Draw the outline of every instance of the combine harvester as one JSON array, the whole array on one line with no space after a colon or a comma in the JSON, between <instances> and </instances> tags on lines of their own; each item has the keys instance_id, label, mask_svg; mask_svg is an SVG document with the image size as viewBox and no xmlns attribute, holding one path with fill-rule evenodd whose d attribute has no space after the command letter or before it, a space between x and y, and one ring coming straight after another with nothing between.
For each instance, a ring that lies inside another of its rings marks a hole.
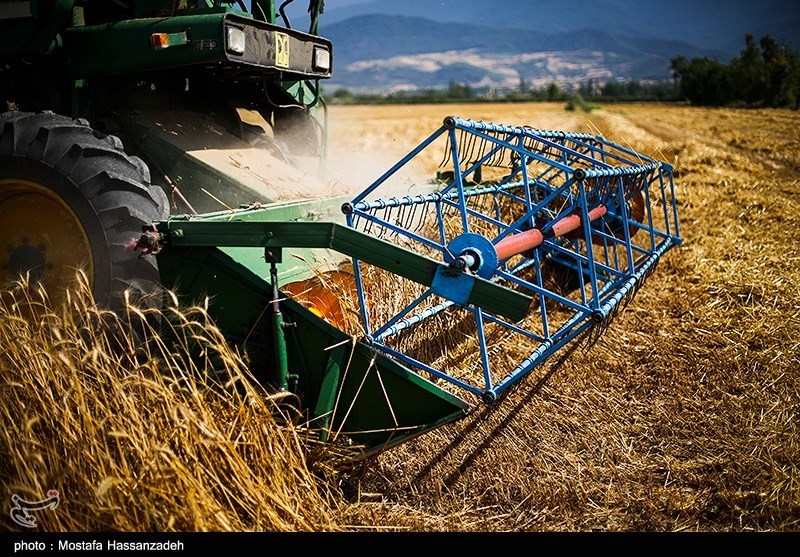
<instances>
[{"instance_id":1,"label":"combine harvester","mask_svg":"<svg viewBox=\"0 0 800 557\"><path fill-rule=\"evenodd\" d=\"M602 330L652 272L662 254L681 242L671 167L595 135L540 130L450 117L429 137L360 194L337 197L306 190L296 166L325 156L325 133L314 114L325 109L318 81L331 76L333 45L316 34L321 1L311 0L309 33L293 30L287 17L277 18L275 2L34 0L29 2L0 2L0 95L9 108L0 118L0 278L7 282L27 273L57 297L78 265L87 268L97 302L118 309L124 292L141 295L142 302L158 308L160 297L147 295L162 286L177 293L187 304L210 298L209 311L228 339L245 353L254 377L273 389L294 392L311 429L324 442L353 444L369 454L465 416L476 403L493 403L540 364L584 332ZM412 183L415 163L432 150L442 158L437 180ZM352 296L353 319L343 298Z\"/></svg>"}]
</instances>

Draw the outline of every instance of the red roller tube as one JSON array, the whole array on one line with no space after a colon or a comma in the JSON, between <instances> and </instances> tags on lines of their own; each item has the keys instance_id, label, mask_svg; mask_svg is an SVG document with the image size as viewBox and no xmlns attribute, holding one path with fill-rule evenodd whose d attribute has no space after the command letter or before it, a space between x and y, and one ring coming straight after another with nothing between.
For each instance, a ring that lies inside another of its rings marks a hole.
<instances>
[{"instance_id":1,"label":"red roller tube","mask_svg":"<svg viewBox=\"0 0 800 557\"><path fill-rule=\"evenodd\" d=\"M537 229L531 229L521 233L506 237L495 245L495 249L499 262L523 252L534 248L540 245L543 241L543 235L541 231Z\"/></svg>"},{"instance_id":2,"label":"red roller tube","mask_svg":"<svg viewBox=\"0 0 800 557\"><path fill-rule=\"evenodd\" d=\"M561 237L579 228L582 224L580 215L576 214L572 214L557 221L552 228L553 237ZM602 217L608 212L604 205L600 205L588 212L588 216L590 222Z\"/></svg>"},{"instance_id":3,"label":"red roller tube","mask_svg":"<svg viewBox=\"0 0 800 557\"><path fill-rule=\"evenodd\" d=\"M544 234L538 229L531 229L521 233L506 237L495 245L495 249L499 262L539 246L544 241ZM557 221L553 226L551 232L552 236L557 237L563 236L578 229L582 225L580 215L572 214ZM588 215L590 222L602 217L607 213L607 209L603 204L589 211Z\"/></svg>"}]
</instances>

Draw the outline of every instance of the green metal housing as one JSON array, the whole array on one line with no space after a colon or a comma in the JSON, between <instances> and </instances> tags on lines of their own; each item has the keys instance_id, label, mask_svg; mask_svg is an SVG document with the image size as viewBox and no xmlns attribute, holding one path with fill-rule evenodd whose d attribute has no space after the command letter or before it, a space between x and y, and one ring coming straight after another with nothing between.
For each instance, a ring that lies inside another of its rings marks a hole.
<instances>
[{"instance_id":1,"label":"green metal housing","mask_svg":"<svg viewBox=\"0 0 800 557\"><path fill-rule=\"evenodd\" d=\"M276 302L267 279L270 260L280 260L285 249L324 247L397 272L424 284L431 284L438 263L419 255L335 223L273 220L275 208L252 208L193 217L177 217L156 226L163 249L157 253L163 284L191 300L212 299L208 310L228 338L245 351L251 370L262 383L296 393L308 417L309 426L323 440L357 446L365 454L382 450L436 427L463 417L471 405L329 324L287 296L281 294ZM475 301L518 318L526 311L530 300L513 291L484 280L476 290ZM232 246L250 252L247 258L240 252L232 257L223 251ZM282 377L277 362L285 360L289 379ZM272 308L279 302L281 319L271 319Z\"/></svg>"}]
</instances>

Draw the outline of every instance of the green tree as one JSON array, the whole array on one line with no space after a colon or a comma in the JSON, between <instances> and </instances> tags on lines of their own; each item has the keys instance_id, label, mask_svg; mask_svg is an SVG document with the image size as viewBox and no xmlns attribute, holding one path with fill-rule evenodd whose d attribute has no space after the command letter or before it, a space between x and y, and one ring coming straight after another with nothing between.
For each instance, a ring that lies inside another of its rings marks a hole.
<instances>
[{"instance_id":1,"label":"green tree","mask_svg":"<svg viewBox=\"0 0 800 557\"><path fill-rule=\"evenodd\" d=\"M796 106L800 95L800 71L798 59L786 45L778 44L771 36L767 35L762 38L760 42L765 71L765 102L770 106Z\"/></svg>"},{"instance_id":2,"label":"green tree","mask_svg":"<svg viewBox=\"0 0 800 557\"><path fill-rule=\"evenodd\" d=\"M461 100L472 99L475 95L472 87L468 84L457 83L451 79L448 86L447 97L453 100Z\"/></svg>"},{"instance_id":3,"label":"green tree","mask_svg":"<svg viewBox=\"0 0 800 557\"><path fill-rule=\"evenodd\" d=\"M640 97L644 94L644 89L640 82L632 80L628 82L626 86L625 93L630 97Z\"/></svg>"},{"instance_id":4,"label":"green tree","mask_svg":"<svg viewBox=\"0 0 800 557\"><path fill-rule=\"evenodd\" d=\"M333 99L340 100L348 99L353 97L353 95L348 89L342 88L338 88L340 89L335 90L332 96Z\"/></svg>"},{"instance_id":5,"label":"green tree","mask_svg":"<svg viewBox=\"0 0 800 557\"><path fill-rule=\"evenodd\" d=\"M605 83L601 89L601 93L603 97L619 97L623 95L624 91L624 86L621 82L617 81L610 81Z\"/></svg>"},{"instance_id":6,"label":"green tree","mask_svg":"<svg viewBox=\"0 0 800 557\"><path fill-rule=\"evenodd\" d=\"M693 104L700 105L717 105L727 103L731 97L731 88L729 72L726 66L716 61L705 58L695 58L689 61L682 57L672 60L672 69L680 78L679 90L681 95Z\"/></svg>"},{"instance_id":7,"label":"green tree","mask_svg":"<svg viewBox=\"0 0 800 557\"><path fill-rule=\"evenodd\" d=\"M705 58L688 59L679 56L671 60L673 75L678 81L679 95L694 104L703 105L722 105L737 103L753 106L797 107L800 100L800 60L795 52L785 44L778 44L770 35L764 35L758 44L751 33L745 36L745 49L727 65Z\"/></svg>"},{"instance_id":8,"label":"green tree","mask_svg":"<svg viewBox=\"0 0 800 557\"><path fill-rule=\"evenodd\" d=\"M761 51L752 34L746 34L745 39L746 45L739 57L732 60L729 67L731 85L735 90L731 96L736 100L740 100L751 105L760 104L764 97L766 86L766 70Z\"/></svg>"},{"instance_id":9,"label":"green tree","mask_svg":"<svg viewBox=\"0 0 800 557\"><path fill-rule=\"evenodd\" d=\"M563 100L564 95L559 86L555 82L551 82L547 87L546 92L546 99L549 101L556 101Z\"/></svg>"}]
</instances>

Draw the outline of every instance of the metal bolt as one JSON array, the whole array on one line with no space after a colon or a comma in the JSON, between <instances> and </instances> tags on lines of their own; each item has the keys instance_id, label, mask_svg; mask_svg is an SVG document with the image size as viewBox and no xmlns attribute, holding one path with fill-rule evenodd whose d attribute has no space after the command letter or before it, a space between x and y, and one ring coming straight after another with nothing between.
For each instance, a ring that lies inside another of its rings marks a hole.
<instances>
[{"instance_id":1,"label":"metal bolt","mask_svg":"<svg viewBox=\"0 0 800 557\"><path fill-rule=\"evenodd\" d=\"M467 267L467 263L463 257L458 257L452 261L449 265L451 269L458 271L464 271Z\"/></svg>"}]
</instances>

